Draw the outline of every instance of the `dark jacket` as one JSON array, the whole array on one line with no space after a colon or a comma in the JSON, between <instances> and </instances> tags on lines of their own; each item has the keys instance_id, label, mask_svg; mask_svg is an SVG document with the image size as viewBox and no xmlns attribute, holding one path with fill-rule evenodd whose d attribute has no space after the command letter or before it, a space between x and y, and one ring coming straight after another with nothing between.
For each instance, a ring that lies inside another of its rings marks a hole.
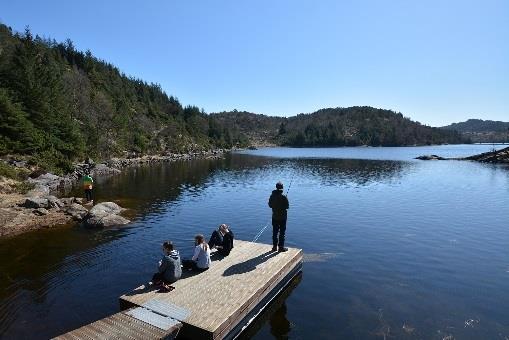
<instances>
[{"instance_id":1,"label":"dark jacket","mask_svg":"<svg viewBox=\"0 0 509 340\"><path fill-rule=\"evenodd\" d=\"M223 248L218 250L220 254L224 256L228 256L230 254L232 247L233 249L234 235L233 233L230 229L223 237L223 241L222 246Z\"/></svg>"},{"instance_id":2,"label":"dark jacket","mask_svg":"<svg viewBox=\"0 0 509 340\"><path fill-rule=\"evenodd\" d=\"M223 236L217 229L213 232L209 242L209 245L211 248L215 246L222 246L222 249L218 249L218 251L221 255L225 256L229 255L230 252L233 247L233 245L234 235L230 228L229 230L230 231Z\"/></svg>"},{"instance_id":3,"label":"dark jacket","mask_svg":"<svg viewBox=\"0 0 509 340\"><path fill-rule=\"evenodd\" d=\"M282 190L273 190L268 202L269 207L272 208L272 218L276 220L286 220L287 216L287 210L289 207L289 202L286 196L284 195Z\"/></svg>"},{"instance_id":4,"label":"dark jacket","mask_svg":"<svg viewBox=\"0 0 509 340\"><path fill-rule=\"evenodd\" d=\"M160 262L158 270L163 276L165 281L169 283L172 283L180 279L182 273L180 256L178 250L174 250L168 255L164 255Z\"/></svg>"}]
</instances>

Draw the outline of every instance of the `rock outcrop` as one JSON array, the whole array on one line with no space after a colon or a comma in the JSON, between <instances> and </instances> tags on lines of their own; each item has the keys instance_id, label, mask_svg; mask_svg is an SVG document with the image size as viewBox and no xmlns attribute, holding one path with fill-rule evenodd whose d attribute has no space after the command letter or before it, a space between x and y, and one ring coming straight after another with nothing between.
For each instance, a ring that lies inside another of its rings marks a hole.
<instances>
[{"instance_id":1,"label":"rock outcrop","mask_svg":"<svg viewBox=\"0 0 509 340\"><path fill-rule=\"evenodd\" d=\"M423 155L415 158L415 159L424 160L446 160L446 158L441 157L437 155Z\"/></svg>"},{"instance_id":2,"label":"rock outcrop","mask_svg":"<svg viewBox=\"0 0 509 340\"><path fill-rule=\"evenodd\" d=\"M83 221L85 226L91 228L98 228L109 227L119 225L124 225L130 222L130 221L123 217L119 215L124 209L119 206L113 202L104 202L96 205L91 209L85 217Z\"/></svg>"}]
</instances>

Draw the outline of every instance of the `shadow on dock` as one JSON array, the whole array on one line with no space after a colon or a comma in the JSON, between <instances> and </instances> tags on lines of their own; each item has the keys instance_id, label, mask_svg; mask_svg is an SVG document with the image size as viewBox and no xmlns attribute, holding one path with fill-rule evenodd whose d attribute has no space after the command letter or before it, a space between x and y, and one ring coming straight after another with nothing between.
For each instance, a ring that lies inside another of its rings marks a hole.
<instances>
[{"instance_id":1,"label":"shadow on dock","mask_svg":"<svg viewBox=\"0 0 509 340\"><path fill-rule=\"evenodd\" d=\"M244 262L238 263L231 266L224 271L223 276L228 276L246 273L255 270L258 265L277 255L279 253L271 251L268 251Z\"/></svg>"}]
</instances>

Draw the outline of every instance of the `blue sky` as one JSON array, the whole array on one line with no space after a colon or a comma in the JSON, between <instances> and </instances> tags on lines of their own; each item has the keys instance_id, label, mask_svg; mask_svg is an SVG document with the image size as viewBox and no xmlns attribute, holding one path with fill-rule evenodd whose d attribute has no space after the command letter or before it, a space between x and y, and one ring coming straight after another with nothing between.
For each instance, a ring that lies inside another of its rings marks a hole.
<instances>
[{"instance_id":1,"label":"blue sky","mask_svg":"<svg viewBox=\"0 0 509 340\"><path fill-rule=\"evenodd\" d=\"M80 50L89 49L97 56L117 66L126 73L161 85L166 92L176 96L184 104L193 104L212 112L235 109L274 115L290 115L311 112L324 107L367 105L395 110L423 123L435 126L472 118L479 118L509 121L509 1L503 0L429 0L425 1L399 0L351 0L344 1L314 0L198 1L194 0L106 1L6 1L0 2L0 21L21 32L27 24L34 33L60 41L70 38Z\"/></svg>"}]
</instances>

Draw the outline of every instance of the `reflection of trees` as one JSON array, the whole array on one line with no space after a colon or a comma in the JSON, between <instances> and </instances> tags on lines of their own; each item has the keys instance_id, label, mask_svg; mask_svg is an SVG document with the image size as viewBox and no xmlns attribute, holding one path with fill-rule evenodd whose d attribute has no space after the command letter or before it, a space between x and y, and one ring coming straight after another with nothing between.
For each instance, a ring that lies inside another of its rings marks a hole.
<instances>
[{"instance_id":1,"label":"reflection of trees","mask_svg":"<svg viewBox=\"0 0 509 340\"><path fill-rule=\"evenodd\" d=\"M327 160L319 159L298 160L295 165L295 171L299 171L296 176L318 181L321 185L328 186L344 186L348 185L363 186L374 183L387 182L391 182L402 177L404 169L414 165L409 162L371 160L351 159L331 159Z\"/></svg>"}]
</instances>

